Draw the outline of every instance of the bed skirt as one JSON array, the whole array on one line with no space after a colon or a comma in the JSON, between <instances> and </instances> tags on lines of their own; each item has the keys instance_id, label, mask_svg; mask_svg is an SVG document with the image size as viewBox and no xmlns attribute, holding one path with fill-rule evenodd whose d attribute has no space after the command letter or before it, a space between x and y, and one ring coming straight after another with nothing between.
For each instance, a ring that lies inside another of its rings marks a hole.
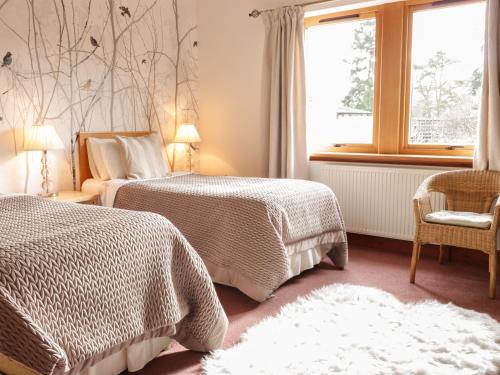
<instances>
[{"instance_id":1,"label":"bed skirt","mask_svg":"<svg viewBox=\"0 0 500 375\"><path fill-rule=\"evenodd\" d=\"M342 231L338 231L311 238L286 246L287 254L289 262L288 273L288 280L300 274L304 271L312 268L321 262L327 254L338 268L342 269L347 265L348 259L347 245L345 242L345 236ZM216 283L236 288L253 299L259 302L265 301L274 291L255 284L243 275L237 273L233 270L214 265L213 263L204 260L213 281Z\"/></svg>"},{"instance_id":2,"label":"bed skirt","mask_svg":"<svg viewBox=\"0 0 500 375\"><path fill-rule=\"evenodd\" d=\"M158 338L152 338L130 346L105 358L94 365L86 368L76 375L117 375L126 370L130 372L136 372L140 370L156 357L163 351L170 346L171 339L167 337L162 337ZM4 373L10 375L38 375L37 372L14 360L0 353L0 373ZM66 372L70 372L69 368Z\"/></svg>"}]
</instances>

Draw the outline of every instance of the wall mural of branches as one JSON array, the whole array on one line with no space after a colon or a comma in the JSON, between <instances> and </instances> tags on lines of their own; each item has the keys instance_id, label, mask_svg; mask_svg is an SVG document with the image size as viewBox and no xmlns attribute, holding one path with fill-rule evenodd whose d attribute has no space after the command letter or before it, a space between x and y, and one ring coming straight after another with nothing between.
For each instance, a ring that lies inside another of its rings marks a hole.
<instances>
[{"instance_id":1,"label":"wall mural of branches","mask_svg":"<svg viewBox=\"0 0 500 375\"><path fill-rule=\"evenodd\" d=\"M29 158L22 155L23 134L26 129L34 124L44 123L53 125L67 146L59 171L59 187L76 188L77 168L77 134L82 131L154 130L158 132L166 145L170 144L181 121L198 121L197 86L197 37L194 0L0 0L0 60L0 118L0 193L18 190L19 183L7 179L23 179L24 191L29 190L28 173L18 171L21 164L29 171ZM177 154L174 150L168 153L168 161L171 167L178 164Z\"/></svg>"}]
</instances>

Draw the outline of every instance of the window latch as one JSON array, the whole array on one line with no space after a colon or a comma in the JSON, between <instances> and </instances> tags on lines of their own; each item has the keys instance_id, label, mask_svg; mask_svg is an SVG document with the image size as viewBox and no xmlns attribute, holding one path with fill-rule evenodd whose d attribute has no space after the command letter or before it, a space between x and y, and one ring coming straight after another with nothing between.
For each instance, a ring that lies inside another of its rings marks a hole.
<instances>
[{"instance_id":1,"label":"window latch","mask_svg":"<svg viewBox=\"0 0 500 375\"><path fill-rule=\"evenodd\" d=\"M338 148L347 146L347 144L334 144L333 146L334 148Z\"/></svg>"},{"instance_id":2,"label":"window latch","mask_svg":"<svg viewBox=\"0 0 500 375\"><path fill-rule=\"evenodd\" d=\"M465 148L465 146L459 145L449 145L451 146L447 146L446 149L448 150L452 150L461 149Z\"/></svg>"}]
</instances>

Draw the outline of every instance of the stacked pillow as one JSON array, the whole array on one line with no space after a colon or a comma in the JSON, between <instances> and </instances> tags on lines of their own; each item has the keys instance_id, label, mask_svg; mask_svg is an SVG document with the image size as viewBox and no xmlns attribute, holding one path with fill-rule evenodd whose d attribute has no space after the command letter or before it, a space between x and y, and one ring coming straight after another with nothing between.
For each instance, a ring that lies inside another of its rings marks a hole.
<instances>
[{"instance_id":1,"label":"stacked pillow","mask_svg":"<svg viewBox=\"0 0 500 375\"><path fill-rule=\"evenodd\" d=\"M101 180L120 179L126 178L126 167L122 160L119 147L117 143L114 139L87 138L87 147L89 158L89 164L92 175L95 179Z\"/></svg>"},{"instance_id":2,"label":"stacked pillow","mask_svg":"<svg viewBox=\"0 0 500 375\"><path fill-rule=\"evenodd\" d=\"M89 164L93 178L100 180L121 179L139 179L158 178L167 176L169 171L163 157L162 146L162 142L156 133L151 135L142 137L131 137L117 136L112 139L87 138L87 148L89 156Z\"/></svg>"}]
</instances>

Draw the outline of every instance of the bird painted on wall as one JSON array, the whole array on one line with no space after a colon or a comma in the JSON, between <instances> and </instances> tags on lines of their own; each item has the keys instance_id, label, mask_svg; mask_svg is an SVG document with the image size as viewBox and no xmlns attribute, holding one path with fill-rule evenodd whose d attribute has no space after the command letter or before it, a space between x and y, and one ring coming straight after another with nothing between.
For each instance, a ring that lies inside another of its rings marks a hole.
<instances>
[{"instance_id":1,"label":"bird painted on wall","mask_svg":"<svg viewBox=\"0 0 500 375\"><path fill-rule=\"evenodd\" d=\"M128 7L122 6L119 7L119 8L121 12L121 15L124 16L128 16L130 19L131 15L131 14Z\"/></svg>"},{"instance_id":2,"label":"bird painted on wall","mask_svg":"<svg viewBox=\"0 0 500 375\"><path fill-rule=\"evenodd\" d=\"M1 67L3 67L8 66L12 64L12 54L11 52L7 52L3 58L3 61Z\"/></svg>"},{"instance_id":3,"label":"bird painted on wall","mask_svg":"<svg viewBox=\"0 0 500 375\"><path fill-rule=\"evenodd\" d=\"M92 46L96 48L100 47L100 46L96 39L92 36L90 36L90 41Z\"/></svg>"},{"instance_id":4,"label":"bird painted on wall","mask_svg":"<svg viewBox=\"0 0 500 375\"><path fill-rule=\"evenodd\" d=\"M142 59L141 63L144 64L148 63L147 62L147 59Z\"/></svg>"},{"instance_id":5,"label":"bird painted on wall","mask_svg":"<svg viewBox=\"0 0 500 375\"><path fill-rule=\"evenodd\" d=\"M88 79L84 84L80 86L80 89L86 91L90 90L92 84L92 80L90 79Z\"/></svg>"},{"instance_id":6,"label":"bird painted on wall","mask_svg":"<svg viewBox=\"0 0 500 375\"><path fill-rule=\"evenodd\" d=\"M194 41L193 43L193 47L195 48L198 47L198 43L199 45L198 41Z\"/></svg>"}]
</instances>

